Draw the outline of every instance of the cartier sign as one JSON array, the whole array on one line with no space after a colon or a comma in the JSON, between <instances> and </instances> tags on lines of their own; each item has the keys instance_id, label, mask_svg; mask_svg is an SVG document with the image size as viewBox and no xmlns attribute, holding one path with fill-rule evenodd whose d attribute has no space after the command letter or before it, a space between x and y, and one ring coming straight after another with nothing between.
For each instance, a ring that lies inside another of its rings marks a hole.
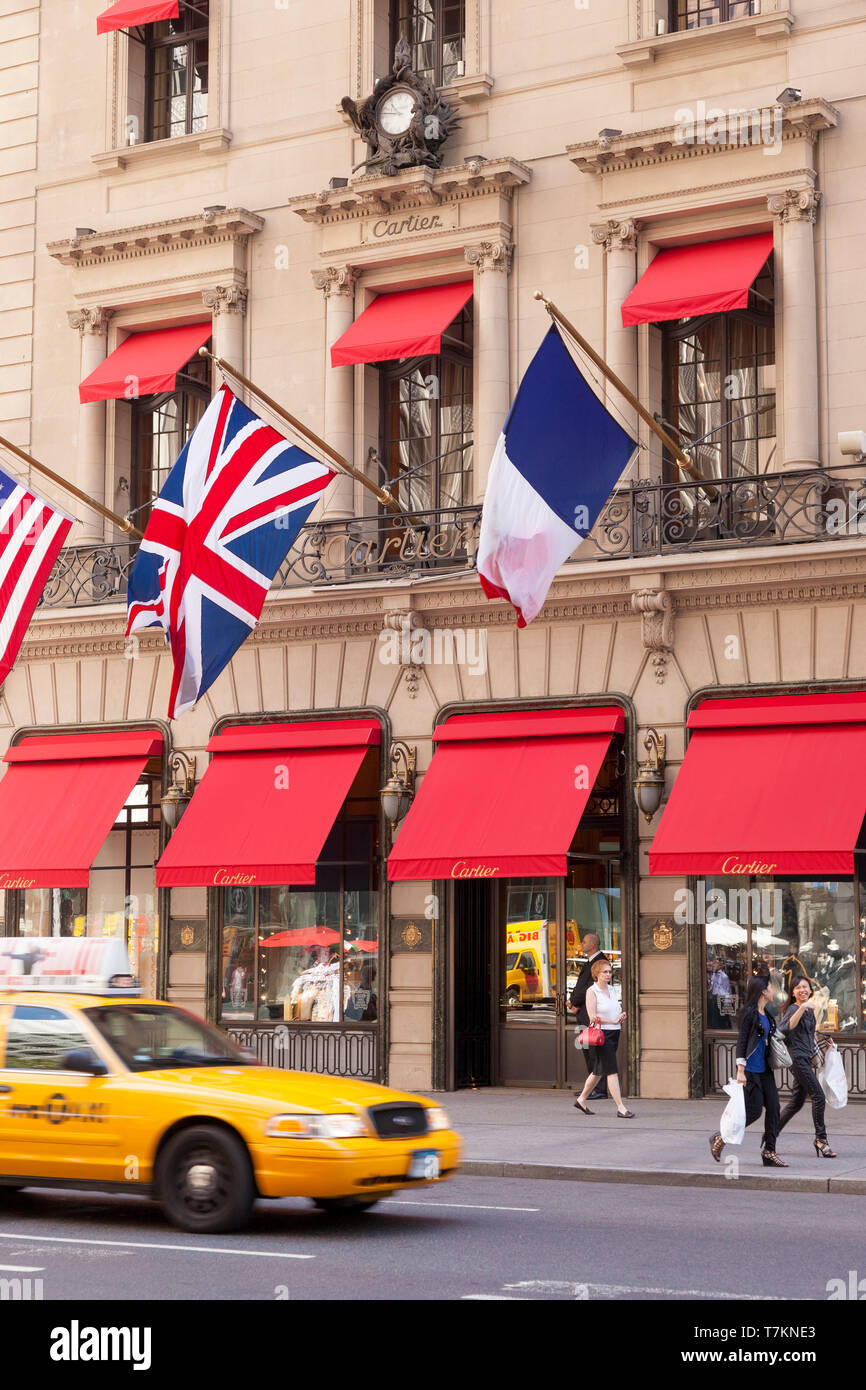
<instances>
[{"instance_id":1,"label":"cartier sign","mask_svg":"<svg viewBox=\"0 0 866 1390\"><path fill-rule=\"evenodd\" d=\"M367 220L363 225L362 240L366 245L396 240L405 236L431 234L455 229L458 223L456 206L441 206L407 212L391 211L384 215Z\"/></svg>"},{"instance_id":2,"label":"cartier sign","mask_svg":"<svg viewBox=\"0 0 866 1390\"><path fill-rule=\"evenodd\" d=\"M255 882L256 878L256 874L245 874L241 872L231 872L225 869L218 869L214 875L213 882L215 886L224 886L247 885Z\"/></svg>"}]
</instances>

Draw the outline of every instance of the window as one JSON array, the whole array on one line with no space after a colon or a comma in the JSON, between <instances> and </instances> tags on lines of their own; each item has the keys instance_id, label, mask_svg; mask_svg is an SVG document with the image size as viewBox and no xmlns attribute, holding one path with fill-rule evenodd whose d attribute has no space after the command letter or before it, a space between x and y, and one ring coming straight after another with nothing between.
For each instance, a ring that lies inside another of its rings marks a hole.
<instances>
[{"instance_id":1,"label":"window","mask_svg":"<svg viewBox=\"0 0 866 1390\"><path fill-rule=\"evenodd\" d=\"M672 0L670 26L672 31L683 31L716 25L729 21L752 16L760 12L760 0Z\"/></svg>"},{"instance_id":2,"label":"window","mask_svg":"<svg viewBox=\"0 0 866 1390\"><path fill-rule=\"evenodd\" d=\"M178 17L145 26L146 139L154 141L203 132L207 126L209 0L182 0Z\"/></svg>"},{"instance_id":3,"label":"window","mask_svg":"<svg viewBox=\"0 0 866 1390\"><path fill-rule=\"evenodd\" d=\"M367 760L321 853L314 885L224 889L222 893L222 1022L225 1027L240 1020L281 1021L309 1024L374 1024L378 1017L378 822L372 805L358 797L358 779L376 779L375 754Z\"/></svg>"},{"instance_id":4,"label":"window","mask_svg":"<svg viewBox=\"0 0 866 1390\"><path fill-rule=\"evenodd\" d=\"M436 86L446 86L465 72L465 0L392 0L391 9L392 52L399 38L406 38L412 51L412 69L420 75L425 75Z\"/></svg>"},{"instance_id":5,"label":"window","mask_svg":"<svg viewBox=\"0 0 866 1390\"><path fill-rule=\"evenodd\" d=\"M6 1049L4 1063L5 1068L49 1071L64 1070L63 1058L67 1052L82 1049L91 1050L91 1043L77 1021L59 1009L40 1006L19 1006L15 1008L7 1030Z\"/></svg>"},{"instance_id":6,"label":"window","mask_svg":"<svg viewBox=\"0 0 866 1390\"><path fill-rule=\"evenodd\" d=\"M112 1005L88 1009L87 1015L124 1064L132 1071L139 1072L194 1066L249 1065L249 1059L234 1047L227 1036L193 1016L174 1008L134 1004Z\"/></svg>"},{"instance_id":7,"label":"window","mask_svg":"<svg viewBox=\"0 0 866 1390\"><path fill-rule=\"evenodd\" d=\"M195 355L177 375L175 391L138 398L133 404L134 415L131 508L137 512L136 525L143 530L153 502L162 490L169 473L193 430L201 419L211 399L210 369L209 360Z\"/></svg>"},{"instance_id":8,"label":"window","mask_svg":"<svg viewBox=\"0 0 866 1390\"><path fill-rule=\"evenodd\" d=\"M685 447L699 440L703 441L689 452L703 477L738 478L773 471L776 450L774 299L772 257L750 291L747 309L675 321L664 325L664 389L663 416L676 428ZM667 481L679 481L678 470L667 460Z\"/></svg>"},{"instance_id":9,"label":"window","mask_svg":"<svg viewBox=\"0 0 866 1390\"><path fill-rule=\"evenodd\" d=\"M472 307L470 302L442 337L442 349L439 355L385 364L381 370L381 453L389 480L402 478L395 494L404 508L414 514L464 506L472 503L473 434Z\"/></svg>"},{"instance_id":10,"label":"window","mask_svg":"<svg viewBox=\"0 0 866 1390\"><path fill-rule=\"evenodd\" d=\"M50 888L21 890L18 899L18 935L29 937L90 936L122 937L126 940L132 973L140 978L145 994L157 994L158 921L154 866L159 855L160 785L156 774L145 776L136 784L92 866L87 889Z\"/></svg>"}]
</instances>

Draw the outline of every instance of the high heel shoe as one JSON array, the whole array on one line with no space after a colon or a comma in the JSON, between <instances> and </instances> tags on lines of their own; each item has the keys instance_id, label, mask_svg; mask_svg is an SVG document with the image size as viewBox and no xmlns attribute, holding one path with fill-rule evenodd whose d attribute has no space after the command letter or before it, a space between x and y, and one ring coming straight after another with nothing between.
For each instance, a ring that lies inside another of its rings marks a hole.
<instances>
[{"instance_id":1,"label":"high heel shoe","mask_svg":"<svg viewBox=\"0 0 866 1390\"><path fill-rule=\"evenodd\" d=\"M784 1161L773 1151L764 1150L762 1153L762 1161L764 1166L769 1166L786 1168L790 1165Z\"/></svg>"},{"instance_id":2,"label":"high heel shoe","mask_svg":"<svg viewBox=\"0 0 866 1390\"><path fill-rule=\"evenodd\" d=\"M722 1151L725 1145L720 1132L715 1132L709 1139L709 1143L712 1156L715 1161L720 1163Z\"/></svg>"},{"instance_id":3,"label":"high heel shoe","mask_svg":"<svg viewBox=\"0 0 866 1390\"><path fill-rule=\"evenodd\" d=\"M827 1140L821 1140L817 1138L813 1141L817 1156L830 1159L837 1157L837 1154L831 1149Z\"/></svg>"}]
</instances>

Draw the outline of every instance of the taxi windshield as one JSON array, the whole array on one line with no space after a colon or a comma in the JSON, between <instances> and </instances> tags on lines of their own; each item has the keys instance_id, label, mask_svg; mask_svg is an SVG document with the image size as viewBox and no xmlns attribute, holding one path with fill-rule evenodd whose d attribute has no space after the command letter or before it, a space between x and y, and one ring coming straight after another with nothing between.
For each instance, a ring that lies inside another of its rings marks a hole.
<instances>
[{"instance_id":1,"label":"taxi windshield","mask_svg":"<svg viewBox=\"0 0 866 1390\"><path fill-rule=\"evenodd\" d=\"M227 1065L251 1065L251 1060L237 1049L226 1035L184 1012L169 1006L129 1004L113 1004L88 1009L84 1011L124 1064L134 1072L182 1068Z\"/></svg>"}]
</instances>

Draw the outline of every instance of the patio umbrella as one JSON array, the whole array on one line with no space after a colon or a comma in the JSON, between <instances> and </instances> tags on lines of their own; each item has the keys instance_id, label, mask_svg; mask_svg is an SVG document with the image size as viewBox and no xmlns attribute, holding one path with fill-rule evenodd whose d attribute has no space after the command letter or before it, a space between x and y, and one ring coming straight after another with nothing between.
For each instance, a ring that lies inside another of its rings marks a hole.
<instances>
[{"instance_id":1,"label":"patio umbrella","mask_svg":"<svg viewBox=\"0 0 866 1390\"><path fill-rule=\"evenodd\" d=\"M260 944L264 947L291 947L326 946L339 942L339 933L327 927L319 926L312 928L305 928L279 931L267 938L260 938Z\"/></svg>"}]
</instances>

